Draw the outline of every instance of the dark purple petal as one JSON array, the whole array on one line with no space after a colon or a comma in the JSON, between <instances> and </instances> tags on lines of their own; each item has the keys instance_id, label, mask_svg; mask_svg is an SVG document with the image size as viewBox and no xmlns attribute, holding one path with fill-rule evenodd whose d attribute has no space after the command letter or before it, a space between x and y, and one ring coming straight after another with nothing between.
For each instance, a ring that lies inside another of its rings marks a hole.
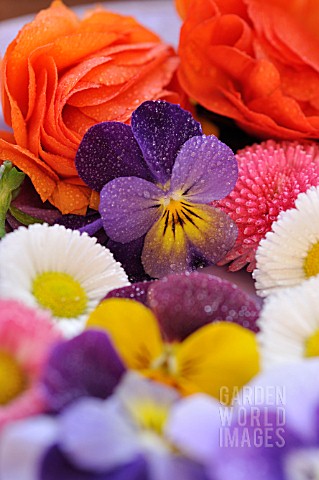
<instances>
[{"instance_id":1,"label":"dark purple petal","mask_svg":"<svg viewBox=\"0 0 319 480\"><path fill-rule=\"evenodd\" d=\"M95 211L89 211L86 216L71 214L61 215L57 218L55 223L62 225L73 230L82 228L83 227L92 223L99 219L100 217L99 213Z\"/></svg>"},{"instance_id":2,"label":"dark purple petal","mask_svg":"<svg viewBox=\"0 0 319 480\"><path fill-rule=\"evenodd\" d=\"M108 293L104 299L113 298L125 298L135 300L147 306L147 297L148 291L151 285L153 285L154 281L148 281L146 282L141 282L135 283L129 286L116 289Z\"/></svg>"},{"instance_id":3,"label":"dark purple petal","mask_svg":"<svg viewBox=\"0 0 319 480\"><path fill-rule=\"evenodd\" d=\"M108 336L102 331L88 330L68 341L63 342L57 345L52 351L43 372L42 381L46 396L49 409L53 411L59 411L76 399L85 396L91 396L104 399L111 395L114 389L120 380L125 371L125 367L113 346Z\"/></svg>"},{"instance_id":4,"label":"dark purple petal","mask_svg":"<svg viewBox=\"0 0 319 480\"><path fill-rule=\"evenodd\" d=\"M18 195L10 204L17 209L25 214L47 223L51 225L55 222L56 218L60 216L60 212L55 208L48 202L43 202L38 194L34 188L31 182L28 178L25 178L22 185ZM10 224L14 229L21 225L12 215L8 214Z\"/></svg>"},{"instance_id":5,"label":"dark purple petal","mask_svg":"<svg viewBox=\"0 0 319 480\"><path fill-rule=\"evenodd\" d=\"M141 457L138 458L133 462L110 472L100 473L86 471L80 470L73 466L61 452L57 446L54 446L48 450L42 460L40 467L40 479L43 480L149 480L147 472L146 461Z\"/></svg>"},{"instance_id":6,"label":"dark purple petal","mask_svg":"<svg viewBox=\"0 0 319 480\"><path fill-rule=\"evenodd\" d=\"M164 185L169 180L177 154L183 144L189 139L195 136L202 135L201 125L194 120L191 114L183 109L178 105L173 104L163 101L146 101L133 112L131 123L133 133L143 153L145 160L149 167L155 179Z\"/></svg>"},{"instance_id":7,"label":"dark purple petal","mask_svg":"<svg viewBox=\"0 0 319 480\"><path fill-rule=\"evenodd\" d=\"M116 261L120 262L129 278L130 282L137 282L147 280L150 278L145 272L141 260L141 256L144 243L144 236L132 241L125 244L120 243L109 240L106 245L108 249L112 252L114 257Z\"/></svg>"},{"instance_id":8,"label":"dark purple petal","mask_svg":"<svg viewBox=\"0 0 319 480\"><path fill-rule=\"evenodd\" d=\"M100 191L106 183L115 178L123 176L137 176L145 179L152 180L149 170L143 158L142 153L134 137L130 126L117 122L103 122L90 128L84 136L77 152L75 160L75 164L80 178L93 190Z\"/></svg>"},{"instance_id":9,"label":"dark purple petal","mask_svg":"<svg viewBox=\"0 0 319 480\"><path fill-rule=\"evenodd\" d=\"M77 229L81 231L85 231L91 236L95 236L100 244L105 245L108 240L108 238L103 228L101 218L98 212L94 211L89 211L85 216L70 214L60 216L56 219L55 223L62 225L73 230ZM101 227L98 229L96 228Z\"/></svg>"},{"instance_id":10,"label":"dark purple petal","mask_svg":"<svg viewBox=\"0 0 319 480\"><path fill-rule=\"evenodd\" d=\"M103 223L104 228L108 236L113 240L117 242L126 243L143 236L157 220L160 216L161 208L160 199L164 196L164 192L156 186L146 180L136 177L121 177L111 181L105 185L101 192L100 203L99 209Z\"/></svg>"},{"instance_id":11,"label":"dark purple petal","mask_svg":"<svg viewBox=\"0 0 319 480\"><path fill-rule=\"evenodd\" d=\"M189 274L171 275L151 285L148 291L148 304L158 318L164 337L170 341L183 340L199 328L206 324L217 321L227 321L236 323L257 332L256 321L259 315L260 308L247 294L231 283L213 276L202 273L194 272Z\"/></svg>"},{"instance_id":12,"label":"dark purple petal","mask_svg":"<svg viewBox=\"0 0 319 480\"><path fill-rule=\"evenodd\" d=\"M316 408L314 424L315 424L316 442L318 445L319 443L319 400L318 403L318 407Z\"/></svg>"},{"instance_id":13,"label":"dark purple petal","mask_svg":"<svg viewBox=\"0 0 319 480\"><path fill-rule=\"evenodd\" d=\"M207 203L224 198L232 191L236 183L238 175L238 168L235 156L230 148L219 140L214 136L202 136L200 137L194 137L187 141L182 147L176 158L172 173L170 188L172 192L179 192L191 202L198 203Z\"/></svg>"}]
</instances>

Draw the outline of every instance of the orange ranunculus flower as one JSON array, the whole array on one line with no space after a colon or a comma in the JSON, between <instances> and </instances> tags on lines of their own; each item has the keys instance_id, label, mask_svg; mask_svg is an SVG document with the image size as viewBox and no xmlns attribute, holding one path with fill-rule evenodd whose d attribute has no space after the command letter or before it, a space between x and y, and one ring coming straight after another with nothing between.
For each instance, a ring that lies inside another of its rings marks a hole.
<instances>
[{"instance_id":1,"label":"orange ranunculus flower","mask_svg":"<svg viewBox=\"0 0 319 480\"><path fill-rule=\"evenodd\" d=\"M273 137L289 139L302 138L319 138L319 4L316 0L176 0L178 10L185 18L181 33L179 50L181 61L179 72L179 79L183 87L190 96L208 109L219 114L233 118L242 128L261 137Z\"/></svg>"},{"instance_id":2,"label":"orange ranunculus flower","mask_svg":"<svg viewBox=\"0 0 319 480\"><path fill-rule=\"evenodd\" d=\"M64 213L85 213L87 206L97 204L97 199L78 177L74 162L75 153L83 135L89 127L99 122L112 120L127 122L137 106L145 100L163 98L174 102L179 100L178 94L170 90L178 60L172 48L162 43L156 35L140 25L132 17L126 17L100 9L92 10L82 21L60 1L54 1L49 9L41 11L31 23L23 27L16 38L9 46L3 59L1 77L3 107L5 122L12 126L13 135L3 133L0 137L0 160L10 160L30 177L42 200L48 200Z\"/></svg>"}]
</instances>

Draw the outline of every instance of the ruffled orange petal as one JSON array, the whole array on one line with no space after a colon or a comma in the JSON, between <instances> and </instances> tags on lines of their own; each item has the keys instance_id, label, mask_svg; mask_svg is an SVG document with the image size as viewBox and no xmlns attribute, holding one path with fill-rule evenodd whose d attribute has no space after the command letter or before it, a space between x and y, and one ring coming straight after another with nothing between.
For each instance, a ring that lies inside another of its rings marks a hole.
<instances>
[{"instance_id":1,"label":"ruffled orange petal","mask_svg":"<svg viewBox=\"0 0 319 480\"><path fill-rule=\"evenodd\" d=\"M0 138L0 158L5 159L10 161L28 175L44 203L52 195L59 177L43 162L29 151L17 145L7 142L2 138Z\"/></svg>"}]
</instances>

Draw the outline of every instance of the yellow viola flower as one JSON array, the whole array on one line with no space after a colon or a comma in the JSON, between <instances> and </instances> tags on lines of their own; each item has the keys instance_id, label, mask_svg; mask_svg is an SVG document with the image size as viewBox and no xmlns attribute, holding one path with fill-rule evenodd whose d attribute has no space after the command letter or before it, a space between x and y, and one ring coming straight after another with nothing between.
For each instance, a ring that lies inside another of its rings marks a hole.
<instances>
[{"instance_id":1,"label":"yellow viola flower","mask_svg":"<svg viewBox=\"0 0 319 480\"><path fill-rule=\"evenodd\" d=\"M152 311L142 304L133 300L118 298L112 298L104 301L91 313L86 324L86 328L100 328L108 333L123 360L128 368L135 370L148 377L175 387L184 395L192 394L198 392L206 392L219 400L221 389L227 388L230 393L246 384L259 371L259 358L255 334L239 325L228 322L217 322L206 325L200 328L183 340L171 342L165 341L165 332L161 331L157 320Z\"/></svg>"}]
</instances>

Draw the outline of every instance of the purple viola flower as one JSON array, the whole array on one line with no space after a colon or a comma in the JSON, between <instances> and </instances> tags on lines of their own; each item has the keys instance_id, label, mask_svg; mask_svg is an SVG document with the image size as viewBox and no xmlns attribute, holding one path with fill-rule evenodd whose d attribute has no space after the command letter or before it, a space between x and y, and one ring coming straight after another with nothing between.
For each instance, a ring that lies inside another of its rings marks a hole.
<instances>
[{"instance_id":1,"label":"purple viola flower","mask_svg":"<svg viewBox=\"0 0 319 480\"><path fill-rule=\"evenodd\" d=\"M201 457L192 458L192 452L177 450L172 442L174 435L169 436L170 411L181 399L174 389L145 379L133 373L128 373L110 398L105 400L94 398L81 398L64 409L60 414L53 417L44 415L10 425L1 438L0 447L0 462L1 480L17 479L22 480L166 480L172 479L195 480L208 480ZM186 428L187 435L192 435L191 431Z\"/></svg>"},{"instance_id":2,"label":"purple viola flower","mask_svg":"<svg viewBox=\"0 0 319 480\"><path fill-rule=\"evenodd\" d=\"M188 272L180 274L171 274L161 280L134 284L109 292L105 298L127 298L137 300L149 307L155 314L159 322L164 338L169 341L182 341L198 329L207 324L218 321L226 321L236 323L255 332L259 331L256 324L260 311L260 305L248 294L232 283L214 276L200 272Z\"/></svg>"},{"instance_id":3,"label":"purple viola flower","mask_svg":"<svg viewBox=\"0 0 319 480\"><path fill-rule=\"evenodd\" d=\"M136 253L130 248L130 256L140 258L145 271L151 277L160 278L169 273L194 269L197 264L213 264L222 259L235 242L237 235L236 224L224 213L210 204L228 195L234 187L238 176L237 162L231 149L215 137L202 135L201 127L192 117L190 113L177 106L164 101L148 101L139 106L132 116L131 126L115 122L106 122L91 127L82 140L76 156L76 165L79 175L91 188L100 192L100 212L104 228L110 239L117 244L131 244L142 239L142 250L138 242Z\"/></svg>"},{"instance_id":4,"label":"purple viola flower","mask_svg":"<svg viewBox=\"0 0 319 480\"><path fill-rule=\"evenodd\" d=\"M262 480L302 480L318 478L319 470L319 389L318 382L311 380L318 377L319 369L318 357L283 366L262 373L254 378L250 384L246 385L235 401L233 420L228 427L228 422L223 424L220 437L221 447L217 461L210 462L211 480L245 480L255 478Z\"/></svg>"},{"instance_id":5,"label":"purple viola flower","mask_svg":"<svg viewBox=\"0 0 319 480\"><path fill-rule=\"evenodd\" d=\"M114 389L119 382L126 369L107 335L103 331L87 330L76 337L58 344L52 350L44 369L41 382L43 387L49 409L56 412L61 410L76 399L83 397L91 396L104 399L111 395Z\"/></svg>"}]
</instances>

